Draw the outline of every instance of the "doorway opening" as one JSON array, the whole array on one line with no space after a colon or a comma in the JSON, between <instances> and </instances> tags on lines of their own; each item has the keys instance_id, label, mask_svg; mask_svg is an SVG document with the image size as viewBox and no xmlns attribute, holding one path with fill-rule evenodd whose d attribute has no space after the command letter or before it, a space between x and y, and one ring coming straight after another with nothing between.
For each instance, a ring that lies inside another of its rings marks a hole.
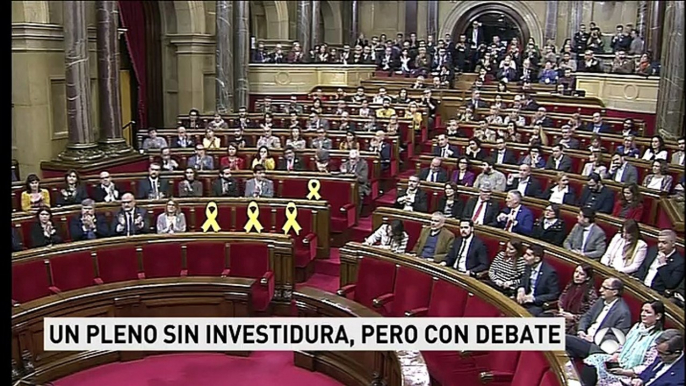
<instances>
[{"instance_id":1,"label":"doorway opening","mask_svg":"<svg viewBox=\"0 0 686 386\"><path fill-rule=\"evenodd\" d=\"M466 34L473 21L478 20L482 25L485 42L491 43L494 36L499 36L500 40L508 42L516 36L522 45L526 43L531 35L528 26L519 13L505 5L501 4L483 4L475 7L462 14L454 26L452 36L457 37L461 35ZM542 43L536 42L540 45Z\"/></svg>"}]
</instances>

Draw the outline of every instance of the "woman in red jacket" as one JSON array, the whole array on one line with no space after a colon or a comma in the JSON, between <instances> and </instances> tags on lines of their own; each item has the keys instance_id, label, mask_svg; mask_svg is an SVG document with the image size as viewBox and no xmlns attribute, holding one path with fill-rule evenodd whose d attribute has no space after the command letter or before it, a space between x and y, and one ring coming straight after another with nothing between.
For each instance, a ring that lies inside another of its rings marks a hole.
<instances>
[{"instance_id":1,"label":"woman in red jacket","mask_svg":"<svg viewBox=\"0 0 686 386\"><path fill-rule=\"evenodd\" d=\"M612 214L613 216L625 219L633 219L641 223L644 209L642 202L642 198L637 184L632 183L623 186L622 190L622 194L620 194L619 198L616 202Z\"/></svg>"}]
</instances>

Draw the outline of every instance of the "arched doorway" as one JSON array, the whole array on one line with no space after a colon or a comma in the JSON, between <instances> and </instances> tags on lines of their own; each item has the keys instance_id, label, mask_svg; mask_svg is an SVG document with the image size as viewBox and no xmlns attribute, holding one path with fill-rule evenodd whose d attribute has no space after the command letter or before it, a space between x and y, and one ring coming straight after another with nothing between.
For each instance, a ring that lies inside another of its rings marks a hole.
<instances>
[{"instance_id":1,"label":"arched doorway","mask_svg":"<svg viewBox=\"0 0 686 386\"><path fill-rule=\"evenodd\" d=\"M499 36L502 41L510 41L512 37L517 37L522 42L528 41L532 34L527 23L518 12L506 5L497 3L488 3L486 4L476 5L460 15L453 27L452 34L454 41L459 36L467 32L473 21L478 20L482 25L485 41L491 43L493 36Z\"/></svg>"}]
</instances>

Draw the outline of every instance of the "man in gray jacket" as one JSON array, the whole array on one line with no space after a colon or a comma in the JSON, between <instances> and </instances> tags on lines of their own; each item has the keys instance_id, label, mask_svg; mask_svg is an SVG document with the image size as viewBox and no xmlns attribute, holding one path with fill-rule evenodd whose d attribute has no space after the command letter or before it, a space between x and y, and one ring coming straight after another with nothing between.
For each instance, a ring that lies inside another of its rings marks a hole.
<instances>
[{"instance_id":1,"label":"man in gray jacket","mask_svg":"<svg viewBox=\"0 0 686 386\"><path fill-rule=\"evenodd\" d=\"M592 259L598 260L602 257L606 249L606 235L602 228L601 228L594 223L595 219L595 210L585 207L580 210L577 219L577 223L564 241L562 246L566 249Z\"/></svg>"}]
</instances>

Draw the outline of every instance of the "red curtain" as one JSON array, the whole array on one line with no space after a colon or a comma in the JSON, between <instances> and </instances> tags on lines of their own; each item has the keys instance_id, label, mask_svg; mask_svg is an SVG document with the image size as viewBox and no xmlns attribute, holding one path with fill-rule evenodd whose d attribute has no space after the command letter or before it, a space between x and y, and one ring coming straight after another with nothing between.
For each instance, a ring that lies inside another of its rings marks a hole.
<instances>
[{"instance_id":1,"label":"red curtain","mask_svg":"<svg viewBox=\"0 0 686 386\"><path fill-rule=\"evenodd\" d=\"M125 35L125 39L133 66L138 86L137 90L138 112L137 127L147 127L147 112L146 86L147 82L146 67L146 48L145 15L143 5L141 1L118 1L119 10L121 17L122 27L127 29Z\"/></svg>"}]
</instances>

